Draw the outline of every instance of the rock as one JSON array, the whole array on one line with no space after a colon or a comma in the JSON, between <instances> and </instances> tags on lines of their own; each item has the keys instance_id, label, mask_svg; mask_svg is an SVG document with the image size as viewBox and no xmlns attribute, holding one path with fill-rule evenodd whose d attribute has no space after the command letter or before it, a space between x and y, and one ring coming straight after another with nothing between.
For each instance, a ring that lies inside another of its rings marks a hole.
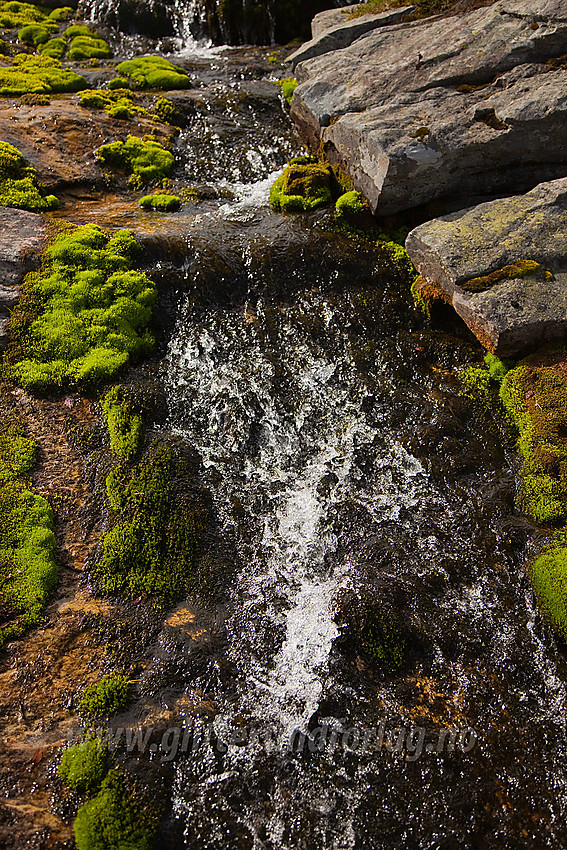
<instances>
[{"instance_id":1,"label":"rock","mask_svg":"<svg viewBox=\"0 0 567 850\"><path fill-rule=\"evenodd\" d=\"M350 45L364 34L378 28L398 23L410 14L415 11L416 6L405 6L374 15L369 14L350 20L346 19L344 15L345 10L331 10L331 13L325 12L315 18L311 28L319 34L302 46L287 58L288 62L292 64L293 70L301 62ZM325 27L325 23L335 21L331 26ZM323 21L316 20L323 17Z\"/></svg>"},{"instance_id":2,"label":"rock","mask_svg":"<svg viewBox=\"0 0 567 850\"><path fill-rule=\"evenodd\" d=\"M37 267L39 255L44 248L47 238L47 229L42 215L21 210L0 207L0 348L4 348L7 341L7 325L9 312L16 304L19 298L21 284L26 273Z\"/></svg>"},{"instance_id":3,"label":"rock","mask_svg":"<svg viewBox=\"0 0 567 850\"><path fill-rule=\"evenodd\" d=\"M340 24L345 22L352 11L357 8L358 4L354 4L337 9L328 9L316 14L311 23L311 28L312 38L316 39L326 31Z\"/></svg>"},{"instance_id":4,"label":"rock","mask_svg":"<svg viewBox=\"0 0 567 850\"><path fill-rule=\"evenodd\" d=\"M373 30L349 46L300 63L295 70L299 83L290 110L302 137L317 149L322 140L327 157L349 173L357 189L366 195L375 214L391 214L438 199L454 210L470 202L471 193L478 198L520 191L567 173L566 71L561 61L545 64L567 53L567 24L564 0L509 0L459 16L421 20Z\"/></svg>"},{"instance_id":5,"label":"rock","mask_svg":"<svg viewBox=\"0 0 567 850\"><path fill-rule=\"evenodd\" d=\"M407 237L406 247L411 258L421 275L441 288L447 300L485 346L500 356L511 356L550 340L567 336L567 177L539 185L527 194L485 203L464 211L439 218L415 228ZM543 276L500 281L485 292L468 292L465 287L471 279L481 277L521 259L535 260L553 273L553 279L547 280Z\"/></svg>"},{"instance_id":6,"label":"rock","mask_svg":"<svg viewBox=\"0 0 567 850\"><path fill-rule=\"evenodd\" d=\"M54 98L49 105L36 106L18 105L11 98L3 98L0 102L0 137L20 150L27 162L37 170L39 181L55 194L68 187L103 185L104 176L96 157L96 151L101 145L117 139L125 139L128 134L141 136L154 134L161 143L166 141L169 129L166 125L156 126L150 118L136 116L130 121L126 122L111 118L101 110L95 110L79 107L77 95Z\"/></svg>"}]
</instances>

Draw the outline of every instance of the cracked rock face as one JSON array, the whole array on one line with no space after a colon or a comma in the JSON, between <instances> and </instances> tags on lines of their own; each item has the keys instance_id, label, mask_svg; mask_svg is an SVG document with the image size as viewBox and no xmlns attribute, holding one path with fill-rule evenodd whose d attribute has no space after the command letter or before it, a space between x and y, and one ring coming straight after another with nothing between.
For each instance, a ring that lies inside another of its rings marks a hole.
<instances>
[{"instance_id":1,"label":"cracked rock face","mask_svg":"<svg viewBox=\"0 0 567 850\"><path fill-rule=\"evenodd\" d=\"M20 287L26 273L37 266L39 255L45 246L47 238L47 231L43 216L22 210L0 207L0 349L7 345L7 325L9 313L19 299Z\"/></svg>"},{"instance_id":2,"label":"cracked rock face","mask_svg":"<svg viewBox=\"0 0 567 850\"><path fill-rule=\"evenodd\" d=\"M482 204L470 209L436 219L417 227L408 236L405 247L421 275L441 288L448 300L486 348L501 356L513 356L540 344L567 336L567 177L539 185L527 194ZM483 292L467 292L468 281L491 273L519 260L537 261L548 274L503 280Z\"/></svg>"},{"instance_id":3,"label":"cracked rock face","mask_svg":"<svg viewBox=\"0 0 567 850\"><path fill-rule=\"evenodd\" d=\"M334 50L298 64L296 74L300 83L292 104L292 115L304 139L315 147L322 143L329 159L340 164L367 197L375 214L391 214L439 200L452 210L477 199L526 190L540 182L555 179L567 173L567 69L560 58L567 52L567 14L564 0L511 0L456 17L429 19L372 30L341 50Z\"/></svg>"}]
</instances>

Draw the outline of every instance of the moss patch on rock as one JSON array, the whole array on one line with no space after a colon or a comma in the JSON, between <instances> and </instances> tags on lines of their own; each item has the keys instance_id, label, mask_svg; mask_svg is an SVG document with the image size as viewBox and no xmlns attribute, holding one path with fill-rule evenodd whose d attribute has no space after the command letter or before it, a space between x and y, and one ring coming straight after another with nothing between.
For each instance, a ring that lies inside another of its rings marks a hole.
<instances>
[{"instance_id":1,"label":"moss patch on rock","mask_svg":"<svg viewBox=\"0 0 567 850\"><path fill-rule=\"evenodd\" d=\"M76 92L88 87L84 78L70 70L64 69L58 60L48 55L38 55L17 54L10 65L0 65L0 95L18 96L28 93L57 93Z\"/></svg>"},{"instance_id":2,"label":"moss patch on rock","mask_svg":"<svg viewBox=\"0 0 567 850\"><path fill-rule=\"evenodd\" d=\"M109 45L104 39L90 35L80 35L73 38L69 46L67 57L70 60L77 61L96 58L108 58L112 56L112 51Z\"/></svg>"},{"instance_id":3,"label":"moss patch on rock","mask_svg":"<svg viewBox=\"0 0 567 850\"><path fill-rule=\"evenodd\" d=\"M501 397L505 407L519 431L519 449L523 458L522 475L524 490L522 498L523 507L539 522L554 523L567 520L567 368L558 354L551 349L524 359L518 366L507 373L501 383Z\"/></svg>"},{"instance_id":4,"label":"moss patch on rock","mask_svg":"<svg viewBox=\"0 0 567 850\"><path fill-rule=\"evenodd\" d=\"M129 134L125 142L117 141L100 147L97 152L98 159L103 166L130 174L130 184L134 186L142 185L163 179L169 175L174 165L174 157L168 150L153 137L140 138Z\"/></svg>"},{"instance_id":5,"label":"moss patch on rock","mask_svg":"<svg viewBox=\"0 0 567 850\"><path fill-rule=\"evenodd\" d=\"M177 196L165 194L155 194L145 196L139 200L140 206L145 209L150 209L162 212L173 212L179 209L181 205L181 199Z\"/></svg>"},{"instance_id":6,"label":"moss patch on rock","mask_svg":"<svg viewBox=\"0 0 567 850\"><path fill-rule=\"evenodd\" d=\"M530 568L531 578L536 594L543 609L554 627L564 640L567 641L567 540L564 532L558 536L557 541L546 549L537 557L533 561Z\"/></svg>"},{"instance_id":7,"label":"moss patch on rock","mask_svg":"<svg viewBox=\"0 0 567 850\"><path fill-rule=\"evenodd\" d=\"M48 21L50 17L47 12L35 5L26 3L18 2L11 0L7 2L0 3L0 27L7 29L20 28L35 23L44 23Z\"/></svg>"},{"instance_id":8,"label":"moss patch on rock","mask_svg":"<svg viewBox=\"0 0 567 850\"><path fill-rule=\"evenodd\" d=\"M332 199L332 173L330 167L306 156L292 159L282 174L276 180L270 189L270 202L275 211L290 212L304 212L312 210L322 205L330 203Z\"/></svg>"},{"instance_id":9,"label":"moss patch on rock","mask_svg":"<svg viewBox=\"0 0 567 850\"><path fill-rule=\"evenodd\" d=\"M25 478L35 464L37 449L35 442L25 436L22 425L12 425L0 435L0 647L9 639L21 636L26 629L40 621L47 596L56 583L57 574L53 512L48 503Z\"/></svg>"},{"instance_id":10,"label":"moss patch on rock","mask_svg":"<svg viewBox=\"0 0 567 850\"><path fill-rule=\"evenodd\" d=\"M116 769L112 769L102 783L100 791L97 796L83 805L78 811L74 825L75 842L78 850L151 850L158 822L155 810L147 801L141 801L127 789L123 775Z\"/></svg>"},{"instance_id":11,"label":"moss patch on rock","mask_svg":"<svg viewBox=\"0 0 567 850\"><path fill-rule=\"evenodd\" d=\"M123 229L110 238L97 225L86 225L60 234L44 253L42 270L26 277L19 303L11 315L10 326L13 342L6 355L4 369L5 377L29 390L43 391L52 387L83 386L112 376L133 357L150 351L154 340L147 329L156 295L154 284L147 276L133 268L139 245L130 232Z\"/></svg>"},{"instance_id":12,"label":"moss patch on rock","mask_svg":"<svg viewBox=\"0 0 567 850\"><path fill-rule=\"evenodd\" d=\"M187 89L191 86L190 78L183 70L162 57L150 56L123 61L117 67L117 72L122 78L127 80L127 84L137 88L155 88L165 90Z\"/></svg>"},{"instance_id":13,"label":"moss patch on rock","mask_svg":"<svg viewBox=\"0 0 567 850\"><path fill-rule=\"evenodd\" d=\"M159 444L154 444L140 462L132 467L125 463L119 464L106 479L106 489L110 512L109 528L102 541L100 557L90 572L97 589L107 594L122 594L133 597L152 598L163 604L169 604L187 593L196 580L195 568L196 554L201 522L182 497L176 495L174 486L176 462L171 449Z\"/></svg>"},{"instance_id":14,"label":"moss patch on rock","mask_svg":"<svg viewBox=\"0 0 567 850\"><path fill-rule=\"evenodd\" d=\"M80 105L86 108L102 110L111 117L117 119L130 120L136 115L147 117L153 117L149 111L136 105L132 99L132 93L126 89L112 91L98 90L91 90L80 92Z\"/></svg>"},{"instance_id":15,"label":"moss patch on rock","mask_svg":"<svg viewBox=\"0 0 567 850\"><path fill-rule=\"evenodd\" d=\"M483 292L490 289L499 283L508 280L519 279L529 277L533 277L544 272L540 264L532 260L518 260L501 268L485 276L474 278L460 284L460 287L467 292Z\"/></svg>"},{"instance_id":16,"label":"moss patch on rock","mask_svg":"<svg viewBox=\"0 0 567 850\"><path fill-rule=\"evenodd\" d=\"M108 771L109 756L107 748L100 739L93 737L84 742L70 747L64 750L57 772L60 779L70 788L79 793L93 794L98 791Z\"/></svg>"},{"instance_id":17,"label":"moss patch on rock","mask_svg":"<svg viewBox=\"0 0 567 850\"><path fill-rule=\"evenodd\" d=\"M112 388L106 395L102 402L102 407L107 423L109 431L111 448L114 454L122 460L131 460L138 451L141 443L143 430L143 420L130 399L125 388L117 386Z\"/></svg>"},{"instance_id":18,"label":"moss patch on rock","mask_svg":"<svg viewBox=\"0 0 567 850\"><path fill-rule=\"evenodd\" d=\"M84 691L79 701L79 709L83 714L98 717L109 716L122 710L129 703L131 696L130 683L126 676L118 672L113 672L102 677L100 681L89 685Z\"/></svg>"},{"instance_id":19,"label":"moss patch on rock","mask_svg":"<svg viewBox=\"0 0 567 850\"><path fill-rule=\"evenodd\" d=\"M45 195L37 179L37 172L32 168L27 166L23 155L14 147L6 142L0 141L0 206L24 209L39 212L57 208L59 204L58 199L52 195Z\"/></svg>"},{"instance_id":20,"label":"moss patch on rock","mask_svg":"<svg viewBox=\"0 0 567 850\"><path fill-rule=\"evenodd\" d=\"M281 87L284 98L287 104L290 105L293 98L294 91L297 88L298 82L295 78L288 78L278 81L277 84Z\"/></svg>"}]
</instances>

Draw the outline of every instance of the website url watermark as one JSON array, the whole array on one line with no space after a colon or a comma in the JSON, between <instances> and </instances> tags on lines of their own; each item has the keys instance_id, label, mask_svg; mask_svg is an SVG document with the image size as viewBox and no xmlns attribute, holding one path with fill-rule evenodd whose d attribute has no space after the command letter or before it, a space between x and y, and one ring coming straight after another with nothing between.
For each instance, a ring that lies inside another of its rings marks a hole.
<instances>
[{"instance_id":1,"label":"website url watermark","mask_svg":"<svg viewBox=\"0 0 567 850\"><path fill-rule=\"evenodd\" d=\"M392 754L413 763L423 756L440 755L446 753L470 753L477 743L477 735L472 727L461 728L449 727L428 731L424 726L398 725L382 719L375 728L343 725L336 722L324 722L309 731L297 729L282 738L281 730L271 727L254 728L250 726L238 727L222 734L211 724L196 720L191 723L174 725L167 728L150 726L130 727L101 727L68 733L69 743L76 743L94 734L113 752L121 749L130 754L147 755L164 763L211 748L219 754L226 754L231 747L251 747L263 749L268 755L278 752L282 755L352 753L360 755L377 754Z\"/></svg>"}]
</instances>

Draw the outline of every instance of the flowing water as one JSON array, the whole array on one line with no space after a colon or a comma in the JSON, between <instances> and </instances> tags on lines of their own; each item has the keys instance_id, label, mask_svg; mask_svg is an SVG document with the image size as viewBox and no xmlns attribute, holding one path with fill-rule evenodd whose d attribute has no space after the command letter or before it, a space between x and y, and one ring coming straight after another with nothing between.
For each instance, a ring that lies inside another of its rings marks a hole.
<instances>
[{"instance_id":1,"label":"flowing water","mask_svg":"<svg viewBox=\"0 0 567 850\"><path fill-rule=\"evenodd\" d=\"M199 689L214 706L214 716L195 725L192 747L174 762L174 814L186 848L297 848L559 848L567 845L563 814L567 797L564 659L535 608L524 565L537 531L514 510L515 459L512 441L492 420L460 396L455 370L481 355L466 331L455 323L429 328L379 251L336 233L328 211L300 217L275 215L268 206L269 187L286 160L301 149L257 50L196 48L186 42L178 58L201 84L199 104L177 141L178 177L210 190L209 199L177 218L182 259L153 270L172 301L164 326L161 377L169 404L165 427L198 455L203 486L210 491L218 541L229 556L218 641L185 657L171 656L170 689ZM399 625L405 644L405 660L395 670L372 658L352 635L358 614L369 609Z\"/></svg>"}]
</instances>

